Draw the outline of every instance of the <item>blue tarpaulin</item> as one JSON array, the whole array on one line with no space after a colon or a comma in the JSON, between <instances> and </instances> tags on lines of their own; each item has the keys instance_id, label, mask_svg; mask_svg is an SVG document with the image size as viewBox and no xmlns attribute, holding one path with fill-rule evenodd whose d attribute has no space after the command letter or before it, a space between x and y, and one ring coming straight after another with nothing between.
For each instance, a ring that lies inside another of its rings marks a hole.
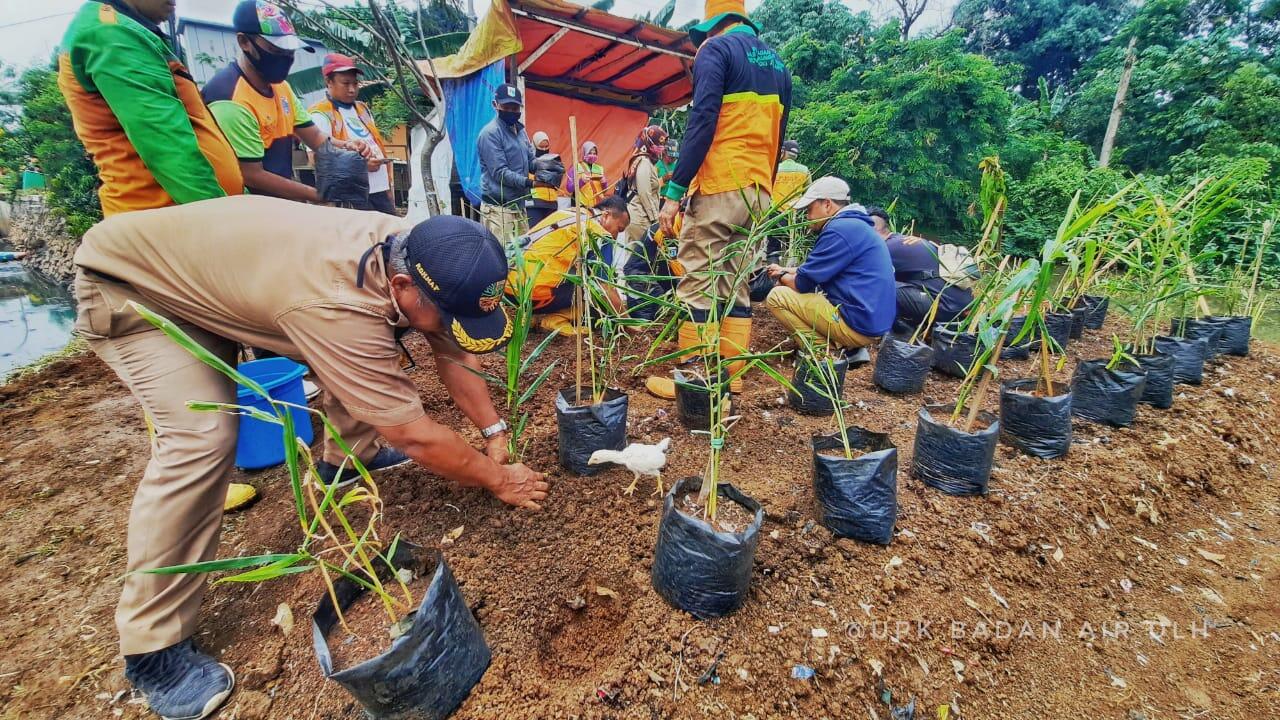
<instances>
[{"instance_id":1,"label":"blue tarpaulin","mask_svg":"<svg viewBox=\"0 0 1280 720\"><path fill-rule=\"evenodd\" d=\"M499 60L472 74L456 79L445 79L441 81L446 108L445 125L453 150L455 163L463 190L470 202L476 206L480 205L482 176L477 146L478 135L483 127L497 116L491 102L496 88L505 82L504 61Z\"/></svg>"}]
</instances>

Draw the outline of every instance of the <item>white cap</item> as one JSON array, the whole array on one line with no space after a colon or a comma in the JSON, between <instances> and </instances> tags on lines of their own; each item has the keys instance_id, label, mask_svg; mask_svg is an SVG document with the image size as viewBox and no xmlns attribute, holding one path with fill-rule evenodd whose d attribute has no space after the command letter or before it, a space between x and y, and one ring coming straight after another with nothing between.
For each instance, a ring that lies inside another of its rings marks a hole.
<instances>
[{"instance_id":1,"label":"white cap","mask_svg":"<svg viewBox=\"0 0 1280 720\"><path fill-rule=\"evenodd\" d=\"M532 139L532 143L536 146L543 142L547 142L549 145L549 137L547 133L543 131L538 131L534 133Z\"/></svg>"},{"instance_id":2,"label":"white cap","mask_svg":"<svg viewBox=\"0 0 1280 720\"><path fill-rule=\"evenodd\" d=\"M815 201L824 199L844 202L848 202L850 198L850 187L846 182L836 176L825 176L813 182L796 202L794 208L798 210L804 210Z\"/></svg>"}]
</instances>

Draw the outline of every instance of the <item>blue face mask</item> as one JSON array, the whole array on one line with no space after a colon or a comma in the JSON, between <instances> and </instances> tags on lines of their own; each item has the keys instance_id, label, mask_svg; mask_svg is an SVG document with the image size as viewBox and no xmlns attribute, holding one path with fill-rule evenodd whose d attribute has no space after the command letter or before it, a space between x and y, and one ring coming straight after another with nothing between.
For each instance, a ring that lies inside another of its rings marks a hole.
<instances>
[{"instance_id":1,"label":"blue face mask","mask_svg":"<svg viewBox=\"0 0 1280 720\"><path fill-rule=\"evenodd\" d=\"M255 55L245 54L250 63L266 83L274 84L283 82L287 77L294 61L294 54L291 52L287 54L278 54L267 52L254 43Z\"/></svg>"},{"instance_id":2,"label":"blue face mask","mask_svg":"<svg viewBox=\"0 0 1280 720\"><path fill-rule=\"evenodd\" d=\"M521 113L518 111L498 110L497 115L503 123L509 126L514 126L519 122Z\"/></svg>"}]
</instances>

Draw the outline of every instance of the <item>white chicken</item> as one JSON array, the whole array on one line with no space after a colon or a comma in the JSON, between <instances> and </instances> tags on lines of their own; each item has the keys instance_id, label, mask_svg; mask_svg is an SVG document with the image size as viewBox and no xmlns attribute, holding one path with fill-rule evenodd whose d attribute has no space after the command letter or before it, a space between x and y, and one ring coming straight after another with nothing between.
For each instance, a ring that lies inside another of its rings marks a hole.
<instances>
[{"instance_id":1,"label":"white chicken","mask_svg":"<svg viewBox=\"0 0 1280 720\"><path fill-rule=\"evenodd\" d=\"M632 443L620 451L610 450L596 450L587 461L589 465L610 463L622 465L634 474L633 482L622 491L629 497L635 490L641 476L655 477L657 481L657 495L661 495L663 491L661 472L667 461L666 455L671 443L671 438L666 437L655 445Z\"/></svg>"}]
</instances>

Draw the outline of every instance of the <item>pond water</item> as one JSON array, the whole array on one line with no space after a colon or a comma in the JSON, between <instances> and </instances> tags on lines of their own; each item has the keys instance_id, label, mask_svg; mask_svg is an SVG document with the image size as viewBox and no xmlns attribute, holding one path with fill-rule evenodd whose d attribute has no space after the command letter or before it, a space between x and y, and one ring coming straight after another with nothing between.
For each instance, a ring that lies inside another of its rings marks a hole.
<instances>
[{"instance_id":1,"label":"pond water","mask_svg":"<svg viewBox=\"0 0 1280 720\"><path fill-rule=\"evenodd\" d=\"M47 354L62 349L70 339L75 316L74 301L65 289L27 270L20 262L0 263L0 380L15 369L32 362Z\"/></svg>"}]
</instances>

